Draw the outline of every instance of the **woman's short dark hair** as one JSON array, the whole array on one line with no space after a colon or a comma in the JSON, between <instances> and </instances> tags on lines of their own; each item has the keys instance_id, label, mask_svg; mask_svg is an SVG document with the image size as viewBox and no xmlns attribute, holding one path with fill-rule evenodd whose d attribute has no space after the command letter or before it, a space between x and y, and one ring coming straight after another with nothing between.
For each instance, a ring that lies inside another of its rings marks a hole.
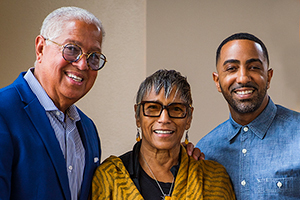
<instances>
[{"instance_id":1,"label":"woman's short dark hair","mask_svg":"<svg viewBox=\"0 0 300 200\"><path fill-rule=\"evenodd\" d=\"M187 82L187 78L181 75L180 72L173 70L160 69L151 75L146 78L141 84L138 90L136 98L136 104L140 103L146 95L147 95L151 92L152 88L153 88L157 95L163 87L165 91L165 97L167 98L170 94L172 90L176 87L176 94L180 95L180 98L186 103L190 105L192 105L191 89L189 83ZM138 105L136 113L138 118L139 117L140 109L140 105ZM189 108L188 117L191 113Z\"/></svg>"}]
</instances>

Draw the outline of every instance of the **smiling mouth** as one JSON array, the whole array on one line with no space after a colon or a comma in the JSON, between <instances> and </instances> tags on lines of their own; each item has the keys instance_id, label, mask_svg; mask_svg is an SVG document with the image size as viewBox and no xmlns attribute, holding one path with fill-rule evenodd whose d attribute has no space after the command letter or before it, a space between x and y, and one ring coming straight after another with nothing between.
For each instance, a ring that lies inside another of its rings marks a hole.
<instances>
[{"instance_id":1,"label":"smiling mouth","mask_svg":"<svg viewBox=\"0 0 300 200\"><path fill-rule=\"evenodd\" d=\"M245 90L241 91L235 91L235 93L239 95L244 95L251 94L255 91L253 90Z\"/></svg>"},{"instance_id":2,"label":"smiling mouth","mask_svg":"<svg viewBox=\"0 0 300 200\"><path fill-rule=\"evenodd\" d=\"M175 132L173 131L169 131L171 130L166 131L164 130L155 130L153 131L157 134L171 134Z\"/></svg>"},{"instance_id":3,"label":"smiling mouth","mask_svg":"<svg viewBox=\"0 0 300 200\"><path fill-rule=\"evenodd\" d=\"M70 74L66 73L67 76L73 80L77 82L82 82L83 80L83 78L81 78L73 74Z\"/></svg>"}]
</instances>

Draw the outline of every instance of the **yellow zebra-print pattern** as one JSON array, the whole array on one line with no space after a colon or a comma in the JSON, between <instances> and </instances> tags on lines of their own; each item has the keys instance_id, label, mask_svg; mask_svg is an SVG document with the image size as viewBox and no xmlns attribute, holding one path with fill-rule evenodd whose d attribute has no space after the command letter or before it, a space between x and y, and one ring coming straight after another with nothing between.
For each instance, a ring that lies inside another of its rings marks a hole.
<instances>
[{"instance_id":1,"label":"yellow zebra-print pattern","mask_svg":"<svg viewBox=\"0 0 300 200\"><path fill-rule=\"evenodd\" d=\"M234 200L235 198L233 190L227 173L224 167L216 162L204 160L197 161L187 155L185 149L181 146L181 161L179 170L175 182L174 190L172 194L172 200ZM115 156L111 156L104 161L97 169L94 176L92 184L92 200L143 200L143 198L134 184L120 158Z\"/></svg>"}]
</instances>

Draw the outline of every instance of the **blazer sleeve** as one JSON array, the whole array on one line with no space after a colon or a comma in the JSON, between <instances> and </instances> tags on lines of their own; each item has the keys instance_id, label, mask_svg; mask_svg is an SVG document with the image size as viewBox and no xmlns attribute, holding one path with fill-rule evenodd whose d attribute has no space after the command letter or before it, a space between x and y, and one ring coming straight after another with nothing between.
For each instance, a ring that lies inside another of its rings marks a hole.
<instances>
[{"instance_id":1,"label":"blazer sleeve","mask_svg":"<svg viewBox=\"0 0 300 200\"><path fill-rule=\"evenodd\" d=\"M6 200L10 199L11 183L12 170L13 156L13 146L12 139L7 126L5 123L4 118L1 114L0 116L0 199L2 200Z\"/></svg>"}]
</instances>

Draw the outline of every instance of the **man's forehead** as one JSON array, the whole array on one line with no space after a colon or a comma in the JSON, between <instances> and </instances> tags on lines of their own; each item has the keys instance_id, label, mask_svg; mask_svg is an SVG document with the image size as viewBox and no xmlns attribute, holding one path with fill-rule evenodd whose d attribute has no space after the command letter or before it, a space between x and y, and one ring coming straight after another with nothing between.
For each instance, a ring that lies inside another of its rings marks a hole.
<instances>
[{"instance_id":1,"label":"man's forehead","mask_svg":"<svg viewBox=\"0 0 300 200\"><path fill-rule=\"evenodd\" d=\"M263 54L263 50L260 44L250 40L234 40L230 41L223 46L220 53L220 58L230 57L235 58L235 56L239 56L247 54L248 55L252 55L257 57L264 56Z\"/></svg>"},{"instance_id":2,"label":"man's forehead","mask_svg":"<svg viewBox=\"0 0 300 200\"><path fill-rule=\"evenodd\" d=\"M102 40L102 33L100 29L94 24L87 23L83 21L77 20L71 22L73 23L68 24L61 34L58 38L62 44L71 43L78 45L83 48L87 43L91 43L91 41L93 41L91 47L92 45L92 50L96 51L100 51L101 50Z\"/></svg>"},{"instance_id":3,"label":"man's forehead","mask_svg":"<svg viewBox=\"0 0 300 200\"><path fill-rule=\"evenodd\" d=\"M263 52L263 50L260 44L254 41L246 39L235 39L237 40L232 40L228 42L222 47L221 52L225 50L223 49L227 49L234 46L236 48L255 48L259 51Z\"/></svg>"},{"instance_id":4,"label":"man's forehead","mask_svg":"<svg viewBox=\"0 0 300 200\"><path fill-rule=\"evenodd\" d=\"M251 63L257 61L264 65L264 64L268 65L267 60L265 56L262 48L260 44L255 42L251 40L243 39L239 39L237 40L233 40L226 43L222 48L220 52L220 56L218 60L217 67L216 65L217 68L225 65L228 63L239 63L237 64L246 63Z\"/></svg>"}]
</instances>

